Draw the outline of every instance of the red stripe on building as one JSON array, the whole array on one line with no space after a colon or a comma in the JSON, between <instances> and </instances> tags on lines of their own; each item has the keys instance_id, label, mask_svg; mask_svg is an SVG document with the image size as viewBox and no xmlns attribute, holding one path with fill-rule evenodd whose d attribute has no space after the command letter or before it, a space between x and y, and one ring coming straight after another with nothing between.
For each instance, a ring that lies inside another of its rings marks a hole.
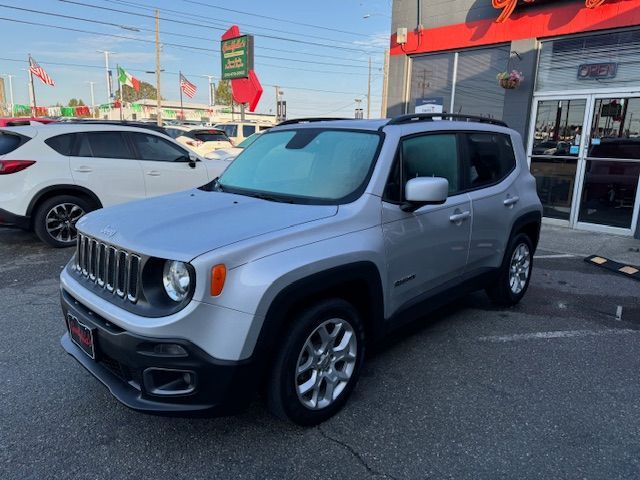
<instances>
[{"instance_id":1,"label":"red stripe on building","mask_svg":"<svg viewBox=\"0 0 640 480\"><path fill-rule=\"evenodd\" d=\"M524 13L514 14L503 22L498 24L494 19L488 19L423 30L419 33L414 31L408 33L406 45L397 45L395 33L391 38L391 55L407 55L473 47L501 43L530 38L542 38L591 31L640 25L640 0L623 0L613 3L606 3L594 9L586 8L583 1Z\"/></svg>"}]
</instances>

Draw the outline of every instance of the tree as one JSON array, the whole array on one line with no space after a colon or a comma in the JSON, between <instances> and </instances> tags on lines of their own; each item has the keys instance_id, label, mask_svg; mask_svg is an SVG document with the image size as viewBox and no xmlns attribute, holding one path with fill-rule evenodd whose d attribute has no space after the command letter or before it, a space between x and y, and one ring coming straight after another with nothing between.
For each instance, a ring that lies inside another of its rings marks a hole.
<instances>
[{"instance_id":1,"label":"tree","mask_svg":"<svg viewBox=\"0 0 640 480\"><path fill-rule=\"evenodd\" d=\"M232 101L232 95L230 81L226 80L221 80L218 84L216 88L216 104L221 105L231 105Z\"/></svg>"},{"instance_id":2,"label":"tree","mask_svg":"<svg viewBox=\"0 0 640 480\"><path fill-rule=\"evenodd\" d=\"M84 106L85 104L82 99L71 98L68 104L69 107Z\"/></svg>"},{"instance_id":3,"label":"tree","mask_svg":"<svg viewBox=\"0 0 640 480\"><path fill-rule=\"evenodd\" d=\"M130 103L138 101L144 99L156 99L157 92L156 88L152 85L146 82L141 81L139 91L135 91L133 88L123 84L123 101L126 103ZM120 98L120 93L119 88L116 92L116 99L119 100Z\"/></svg>"}]
</instances>

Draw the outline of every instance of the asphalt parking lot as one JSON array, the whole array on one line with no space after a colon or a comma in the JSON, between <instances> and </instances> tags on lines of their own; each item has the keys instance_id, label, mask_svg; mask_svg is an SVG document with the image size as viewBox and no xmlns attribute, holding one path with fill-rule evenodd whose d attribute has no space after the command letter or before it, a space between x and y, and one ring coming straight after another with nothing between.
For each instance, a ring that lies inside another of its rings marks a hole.
<instances>
[{"instance_id":1,"label":"asphalt parking lot","mask_svg":"<svg viewBox=\"0 0 640 480\"><path fill-rule=\"evenodd\" d=\"M529 292L522 303L513 309L495 309L478 293L393 337L365 366L360 383L345 410L318 428L302 429L272 418L257 401L247 412L234 417L206 419L163 418L138 414L118 404L98 382L60 348L59 339L64 330L58 300L58 274L73 251L46 248L32 234L0 229L0 369L2 373L0 421L0 479L120 479L137 478L246 479L456 478L640 479L640 283L586 264L580 257L555 256L555 252L539 251Z\"/></svg>"}]
</instances>

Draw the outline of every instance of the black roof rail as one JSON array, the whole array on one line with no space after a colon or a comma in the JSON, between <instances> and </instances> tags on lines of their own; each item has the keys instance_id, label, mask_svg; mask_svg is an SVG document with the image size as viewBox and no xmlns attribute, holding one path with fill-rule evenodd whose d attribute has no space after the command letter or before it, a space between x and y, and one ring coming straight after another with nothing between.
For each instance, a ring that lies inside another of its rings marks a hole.
<instances>
[{"instance_id":1,"label":"black roof rail","mask_svg":"<svg viewBox=\"0 0 640 480\"><path fill-rule=\"evenodd\" d=\"M390 120L386 125L397 125L422 121L430 121L446 119L470 122L486 123L505 127L509 126L503 121L480 116L462 114L446 113L416 113L414 114L407 114L396 117Z\"/></svg>"},{"instance_id":2,"label":"black roof rail","mask_svg":"<svg viewBox=\"0 0 640 480\"><path fill-rule=\"evenodd\" d=\"M293 124L308 123L327 121L350 120L354 120L350 118L330 117L311 117L309 118L300 118L296 119L286 120L277 124L276 126L293 125Z\"/></svg>"}]
</instances>

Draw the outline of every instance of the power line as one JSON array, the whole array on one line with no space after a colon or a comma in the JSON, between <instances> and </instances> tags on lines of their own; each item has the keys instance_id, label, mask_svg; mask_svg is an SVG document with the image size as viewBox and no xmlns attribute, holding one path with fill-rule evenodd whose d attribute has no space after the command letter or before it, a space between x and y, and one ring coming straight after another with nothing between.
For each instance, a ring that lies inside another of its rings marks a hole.
<instances>
[{"instance_id":1,"label":"power line","mask_svg":"<svg viewBox=\"0 0 640 480\"><path fill-rule=\"evenodd\" d=\"M344 47L340 46L294 39L285 37L262 34L257 34L255 36L299 44L303 44L327 48L351 51L358 51L364 53L370 53L366 50ZM77 5L85 7L103 10L130 15L148 18L154 18L153 16L140 13L106 7L85 3L78 2L73 0L58 0L61 2ZM227 29L214 26L173 19L163 19L165 21L215 30L225 32Z\"/></svg>"},{"instance_id":2,"label":"power line","mask_svg":"<svg viewBox=\"0 0 640 480\"><path fill-rule=\"evenodd\" d=\"M4 21L44 27L99 36L104 36L140 42L147 43L151 43L155 44L155 41L120 35L97 32L74 28L29 21L9 18L4 17L0 17L0 21ZM342 64L296 59L263 55L255 55L256 58L262 58L288 61L309 64L333 66L351 68L365 68L367 67L346 64ZM217 53L221 51L213 49L166 42L162 42L163 46L181 48L189 50L210 52Z\"/></svg>"},{"instance_id":3,"label":"power line","mask_svg":"<svg viewBox=\"0 0 640 480\"><path fill-rule=\"evenodd\" d=\"M121 5L142 10L153 11L159 9L163 12L168 12L180 17L189 19L198 18L203 18L202 16L190 15L180 11L154 5L150 5L146 4L142 5L124 0L98 0L107 3L117 3ZM243 26L251 28L282 33L282 29L278 29L249 24L245 22L242 22ZM336 41L334 38L325 37L313 35L307 33L299 34L296 32L286 32L295 35L304 35L305 38L312 38L321 40ZM209 18L205 18L208 22L217 24L228 28L229 23L234 23L230 21L224 22Z\"/></svg>"},{"instance_id":4,"label":"power line","mask_svg":"<svg viewBox=\"0 0 640 480\"><path fill-rule=\"evenodd\" d=\"M283 85L279 84L278 86L285 89L307 91L334 94L363 95L359 92L350 92L327 90ZM39 64L57 66L69 66L85 68L103 69L104 66L71 63L39 61ZM0 60L5 61L24 63L28 63L27 60L23 60L0 57ZM150 69L132 69L128 68L127 70L133 72L146 73ZM177 76L181 72L164 71L163 74L167 74ZM200 75L192 72L183 72L181 74L189 76L198 76ZM264 86L271 87L275 87L275 84L263 84ZM379 97L382 95L371 95L375 97Z\"/></svg>"},{"instance_id":5,"label":"power line","mask_svg":"<svg viewBox=\"0 0 640 480\"><path fill-rule=\"evenodd\" d=\"M90 23L122 28L123 25L115 23L75 16L55 13L2 4L0 4L0 8L4 8L27 12L50 16L61 18L70 19ZM316 54L305 52L299 52L266 47L262 47L260 49L280 52L284 51L290 53L294 53L302 55L307 55L317 57L334 58L334 56ZM190 38L209 42L211 39L209 38L180 33L163 31L163 35L177 36L183 38ZM141 27L134 27L138 30L149 32L155 32L155 30ZM353 59L352 61L365 62L364 60Z\"/></svg>"},{"instance_id":6,"label":"power line","mask_svg":"<svg viewBox=\"0 0 640 480\"><path fill-rule=\"evenodd\" d=\"M231 9L224 7L216 6L193 0L182 0L183 2L188 3L195 4L211 8L245 15L287 23L329 31L332 31L346 34L354 36L362 36L364 35L356 32L347 31L318 25L310 24L274 17Z\"/></svg>"}]
</instances>

